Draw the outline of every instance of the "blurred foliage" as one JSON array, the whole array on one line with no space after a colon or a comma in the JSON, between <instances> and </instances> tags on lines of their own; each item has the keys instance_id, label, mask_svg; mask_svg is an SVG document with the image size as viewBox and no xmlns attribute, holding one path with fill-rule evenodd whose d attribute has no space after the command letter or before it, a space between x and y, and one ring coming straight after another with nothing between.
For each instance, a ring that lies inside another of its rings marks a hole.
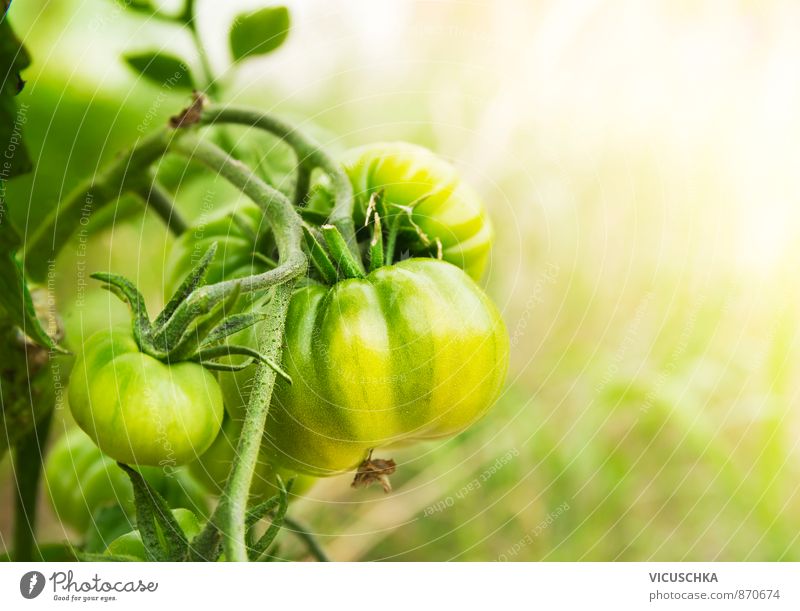
<instances>
[{"instance_id":1,"label":"blurred foliage","mask_svg":"<svg viewBox=\"0 0 800 611\"><path fill-rule=\"evenodd\" d=\"M800 511L798 447L799 290L795 277L800 229L796 160L800 154L800 74L795 71L800 42L793 30L800 8L792 2L602 2L513 0L508 3L297 3L292 35L279 53L247 59L229 97L291 116L336 150L375 140L405 139L429 146L458 162L490 203L498 237L487 285L503 310L513 341L509 389L486 419L454 441L377 452L398 462L394 494L350 490L348 476L323 481L289 511L315 530L333 559L475 560L800 560L796 518ZM25 141L35 157L36 173L8 185L13 218L19 228L33 227L76 182L183 105L183 96L133 79L121 60L115 72L108 59L129 49L131 39L182 56L181 40L169 41L112 11L105 0L81 3L43 1L17 6L25 42L42 62L31 67L20 101L30 105ZM95 286L77 287L74 278L81 266L128 275L142 287L154 311L162 298L162 264L171 239L157 219L136 213L67 250L59 261L58 293L70 342L125 311ZM161 170L187 217L195 220L233 197L223 182L168 159ZM209 16L200 24L224 42L228 24L246 7L235 3L200 3ZM212 63L224 72L229 50L223 42L209 49ZM46 530L55 541L71 534L53 519ZM81 27L104 18L105 34ZM10 529L0 516L2 543ZM58 38L56 53L40 53ZM78 11L68 27L69 6ZM72 57L87 58L77 70Z\"/></svg>"}]
</instances>

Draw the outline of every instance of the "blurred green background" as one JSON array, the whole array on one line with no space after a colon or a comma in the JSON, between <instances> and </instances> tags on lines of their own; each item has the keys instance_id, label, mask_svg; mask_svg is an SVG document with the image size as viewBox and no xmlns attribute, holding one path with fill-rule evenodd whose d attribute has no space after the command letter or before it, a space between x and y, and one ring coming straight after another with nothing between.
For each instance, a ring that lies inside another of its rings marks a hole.
<instances>
[{"instance_id":1,"label":"blurred green background","mask_svg":"<svg viewBox=\"0 0 800 611\"><path fill-rule=\"evenodd\" d=\"M311 525L334 560L800 560L800 458L798 454L798 286L800 83L796 1L576 0L287 2L295 23L284 48L229 75L225 44L226 26L238 11L264 3L200 1L201 27L227 91L225 101L255 105L295 119L336 150L379 139L404 139L430 146L456 163L484 195L499 234L485 286L500 306L512 337L512 362L506 391L486 419L455 440L389 452L399 463L393 494L349 488L349 476L325 480L290 511ZM162 48L188 54L191 41L119 10L111 0L30 0L12 5L12 23L34 57L20 102L29 106L24 136L36 161L36 173L9 184L9 204L18 227L29 232L76 182L185 104L185 97L138 80L117 59L122 51ZM158 305L167 236L157 218L131 216L91 238L85 262L132 276ZM90 307L107 307L112 318L126 313L95 286L88 287L84 306L72 306L77 248L68 248L60 260L58 292L69 332L79 333ZM188 216L232 197L225 187L208 178L198 187L188 182L178 197ZM0 547L10 540L11 486L4 461L0 505ZM44 507L44 539L71 537Z\"/></svg>"}]
</instances>

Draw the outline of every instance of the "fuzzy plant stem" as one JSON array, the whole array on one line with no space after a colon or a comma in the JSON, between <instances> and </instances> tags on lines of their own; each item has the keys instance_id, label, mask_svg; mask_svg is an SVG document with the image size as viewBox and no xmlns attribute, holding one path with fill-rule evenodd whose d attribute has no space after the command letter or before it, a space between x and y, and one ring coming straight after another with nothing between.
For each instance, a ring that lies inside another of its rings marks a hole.
<instances>
[{"instance_id":1,"label":"fuzzy plant stem","mask_svg":"<svg viewBox=\"0 0 800 611\"><path fill-rule=\"evenodd\" d=\"M39 484L43 461L44 447L52 418L52 411L21 439L15 450L13 463L16 486L16 496L13 538L14 562L33 562L38 551L35 547L35 530Z\"/></svg>"},{"instance_id":2,"label":"fuzzy plant stem","mask_svg":"<svg viewBox=\"0 0 800 611\"><path fill-rule=\"evenodd\" d=\"M269 132L285 141L295 152L299 165L309 168L319 168L331 178L334 192L334 208L329 219L330 223L339 229L363 272L363 267L358 249L353 218L354 199L352 186L348 177L339 163L317 143L294 126L277 118L257 110L232 106L219 106L211 105L202 112L201 124L214 124L229 123L258 128Z\"/></svg>"},{"instance_id":3,"label":"fuzzy plant stem","mask_svg":"<svg viewBox=\"0 0 800 611\"><path fill-rule=\"evenodd\" d=\"M306 271L307 259L301 248L302 236L302 221L289 200L284 195L255 176L247 166L231 157L218 146L203 140L188 132L171 146L171 150L206 165L239 189L262 208L273 231L280 256L279 266L263 273L203 286L194 291L176 310L162 328L156 331L154 340L165 345L174 345L180 339L190 323L202 314L210 312L213 307L223 301L234 291L248 293L263 290L295 278Z\"/></svg>"},{"instance_id":4,"label":"fuzzy plant stem","mask_svg":"<svg viewBox=\"0 0 800 611\"><path fill-rule=\"evenodd\" d=\"M303 222L287 198L261 181L243 164L233 159L218 147L187 133L176 142L174 150L202 163L226 179L249 197L262 208L275 236L280 257L278 268L269 272L236 281L243 291L257 287L275 286L268 318L260 328L258 340L259 352L275 362L281 361L284 326L295 278L306 272L307 261L301 247ZM247 561L246 529L245 522L249 492L265 427L276 375L270 367L258 364L243 425L229 476L219 504L207 528L220 530L225 557L230 561ZM210 295L225 291L228 283L223 282L198 289Z\"/></svg>"},{"instance_id":5,"label":"fuzzy plant stem","mask_svg":"<svg viewBox=\"0 0 800 611\"><path fill-rule=\"evenodd\" d=\"M161 130L143 138L124 155L117 158L103 170L74 189L64 201L54 208L45 220L30 236L26 243L23 257L25 272L35 280L41 280L46 276L48 262L54 258L67 241L76 227L85 225L83 218L88 220L93 213L108 203L117 199L125 193L140 187L141 177L147 174L151 165L163 155L168 149L173 133L166 130Z\"/></svg>"},{"instance_id":6,"label":"fuzzy plant stem","mask_svg":"<svg viewBox=\"0 0 800 611\"><path fill-rule=\"evenodd\" d=\"M188 224L178 212L175 207L174 203L167 192L157 183L153 177L151 181L136 188L135 192L151 210L153 210L164 222L173 234L180 235L188 229Z\"/></svg>"}]
</instances>

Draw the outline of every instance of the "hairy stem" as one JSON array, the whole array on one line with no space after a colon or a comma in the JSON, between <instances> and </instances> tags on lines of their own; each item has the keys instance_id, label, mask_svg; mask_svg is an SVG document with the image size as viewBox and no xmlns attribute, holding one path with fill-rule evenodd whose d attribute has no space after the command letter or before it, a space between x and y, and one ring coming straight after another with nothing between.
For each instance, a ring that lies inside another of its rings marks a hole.
<instances>
[{"instance_id":1,"label":"hairy stem","mask_svg":"<svg viewBox=\"0 0 800 611\"><path fill-rule=\"evenodd\" d=\"M136 189L136 194L162 219L173 234L180 235L188 229L189 225L175 208L173 201L167 192L153 179L150 183L142 185Z\"/></svg>"},{"instance_id":2,"label":"hairy stem","mask_svg":"<svg viewBox=\"0 0 800 611\"><path fill-rule=\"evenodd\" d=\"M117 158L103 170L77 187L66 199L53 209L43 223L34 231L26 242L23 257L25 270L34 280L42 280L47 272L48 261L54 259L69 238L76 227L85 225L84 218L88 220L94 212L106 204L117 199L123 194L137 187L142 175L148 172L150 165L158 159L166 152L173 134L166 130L161 130L138 141L128 153Z\"/></svg>"},{"instance_id":3,"label":"hairy stem","mask_svg":"<svg viewBox=\"0 0 800 611\"><path fill-rule=\"evenodd\" d=\"M18 562L35 561L35 531L38 493L45 443L49 430L52 417L52 410L20 440L15 450L13 463L16 492L13 539L14 560Z\"/></svg>"},{"instance_id":4,"label":"hairy stem","mask_svg":"<svg viewBox=\"0 0 800 611\"><path fill-rule=\"evenodd\" d=\"M274 234L280 258L278 268L265 273L230 282L223 282L198 289L185 303L191 303L197 293L206 301L225 296L231 288L240 287L243 292L274 286L274 293L269 305L269 314L259 332L258 347L260 353L274 362L281 363L284 326L295 278L303 274L308 263L301 247L302 233L302 221L292 205L285 196L259 179L243 164L233 159L218 147L188 134L175 143L174 150L197 160L224 177L262 208ZM257 368L241 434L227 483L219 504L200 540L213 541L213 530L220 530L225 557L230 561L247 561L246 527L245 522L249 491L264 431L276 376L272 368L260 363Z\"/></svg>"},{"instance_id":5,"label":"hairy stem","mask_svg":"<svg viewBox=\"0 0 800 611\"><path fill-rule=\"evenodd\" d=\"M269 132L280 138L290 145L296 153L299 165L313 168L318 167L331 177L334 191L334 208L329 219L330 223L334 225L340 230L363 272L357 245L353 218L354 200L352 186L348 177L339 163L317 143L292 125L258 110L229 106L219 106L211 105L203 111L201 122L206 124L230 123L259 128Z\"/></svg>"},{"instance_id":6,"label":"hairy stem","mask_svg":"<svg viewBox=\"0 0 800 611\"><path fill-rule=\"evenodd\" d=\"M276 268L260 274L203 286L194 291L176 310L162 328L156 331L154 341L159 345L170 346L179 341L188 326L198 315L206 313L223 300L233 291L240 290L243 294L266 289L297 277L306 271L307 261L301 247L302 233L302 221L289 200L280 192L256 177L248 167L226 154L224 150L191 134L186 134L172 145L172 150L202 163L226 179L261 207L273 231L280 256L279 264Z\"/></svg>"},{"instance_id":7,"label":"hairy stem","mask_svg":"<svg viewBox=\"0 0 800 611\"><path fill-rule=\"evenodd\" d=\"M276 377L272 369L260 362L257 368L242 429L228 479L214 518L222 534L222 543L228 561L248 561L245 523L248 498L253 475L257 462ZM258 340L260 352L275 361L281 360L284 325L294 282L290 281L277 287L270 305L270 317L260 330Z\"/></svg>"},{"instance_id":8,"label":"hairy stem","mask_svg":"<svg viewBox=\"0 0 800 611\"><path fill-rule=\"evenodd\" d=\"M297 206L304 206L307 198L311 182L312 169L305 164L301 163L298 165L294 196L294 204Z\"/></svg>"}]
</instances>

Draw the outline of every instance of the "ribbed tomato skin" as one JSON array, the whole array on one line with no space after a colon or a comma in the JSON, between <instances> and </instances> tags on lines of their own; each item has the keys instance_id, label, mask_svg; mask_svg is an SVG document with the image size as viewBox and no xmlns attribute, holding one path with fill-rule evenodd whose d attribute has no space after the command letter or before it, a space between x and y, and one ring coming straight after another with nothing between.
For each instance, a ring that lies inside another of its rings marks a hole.
<instances>
[{"instance_id":1,"label":"ribbed tomato skin","mask_svg":"<svg viewBox=\"0 0 800 611\"><path fill-rule=\"evenodd\" d=\"M373 194L382 195L379 210L387 227L394 215L402 215L401 232L398 245L401 252L407 250L411 255L436 253L435 239L441 240L443 259L459 267L475 280L481 278L487 266L494 235L493 229L482 200L474 189L462 180L457 170L448 162L424 147L404 142L369 144L346 153L343 163L352 183L357 201L355 218L358 225L363 224L365 211ZM396 206L412 207L410 221L406 212ZM428 245L424 242L414 225L431 241Z\"/></svg>"},{"instance_id":2,"label":"ribbed tomato skin","mask_svg":"<svg viewBox=\"0 0 800 611\"><path fill-rule=\"evenodd\" d=\"M298 290L292 298L287 319L284 366L294 382L277 384L267 426L265 449L282 465L302 473L323 476L352 469L362 461L369 450L408 441L448 437L462 431L486 413L500 393L507 372L509 345L505 326L494 304L462 270L448 263L431 259L411 259L374 271L364 279L348 279L329 287L310 285ZM239 377L240 388L246 388L247 381Z\"/></svg>"}]
</instances>

